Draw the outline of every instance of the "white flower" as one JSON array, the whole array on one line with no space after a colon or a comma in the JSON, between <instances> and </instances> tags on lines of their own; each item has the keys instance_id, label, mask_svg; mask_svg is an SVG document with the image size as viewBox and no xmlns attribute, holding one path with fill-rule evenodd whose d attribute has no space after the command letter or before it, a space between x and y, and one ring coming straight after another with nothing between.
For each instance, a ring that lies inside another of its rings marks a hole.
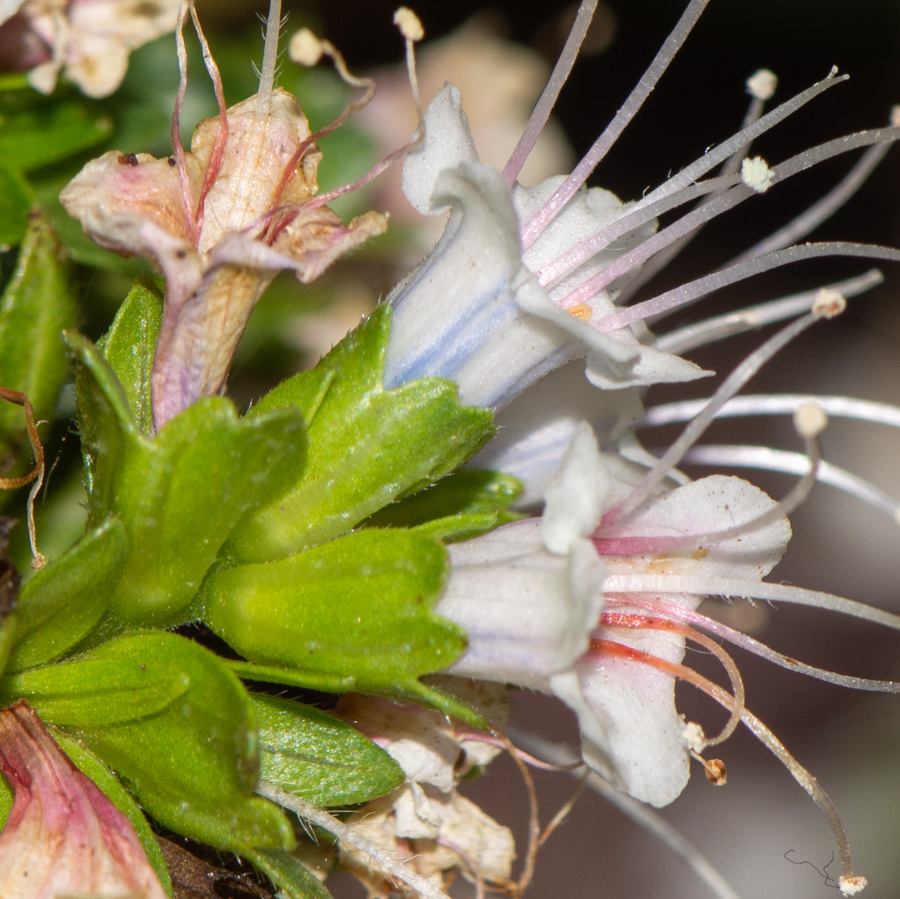
<instances>
[{"instance_id":1,"label":"white flower","mask_svg":"<svg viewBox=\"0 0 900 899\"><path fill-rule=\"evenodd\" d=\"M784 517L740 537L705 540L703 536L752 521L777 505L761 491L739 478L715 476L653 495L608 534L601 515L623 499L637 478L634 466L617 456L601 457L590 429L582 424L549 491L544 517L512 523L480 538L450 547L451 577L436 612L464 626L470 639L467 652L448 670L452 673L549 691L565 701L579 716L585 762L636 798L658 806L671 802L682 790L689 776L689 753L684 722L674 706L674 677L653 666L652 659L680 663L684 652L684 637L648 624L622 627L601 617L614 606L617 614L646 615L645 607L631 608L626 597L603 593L603 580L611 575L652 573L661 577L762 578L780 558L791 532ZM655 597L671 605L694 609L703 597L672 589ZM654 547L676 537L683 547L662 552ZM632 658L614 652L611 642L637 651Z\"/></svg>"},{"instance_id":2,"label":"white flower","mask_svg":"<svg viewBox=\"0 0 900 899\"><path fill-rule=\"evenodd\" d=\"M450 220L435 250L387 297L393 308L393 324L386 365L387 387L429 374L456 380L463 403L500 407L548 372L569 361L586 356L588 378L601 387L622 387L665 380L687 380L704 374L697 366L643 345L629 329L602 335L584 319L603 319L613 308L608 291L600 291L571 313L556 305L573 287L653 233L653 224L645 224L577 268L547 292L532 272L572 248L586 236L617 219L627 208L610 193L600 189L580 190L523 256L520 232L524 224L565 179L551 179L535 188L509 187L500 173L478 162L457 91L448 85L433 101L426 116L426 137L422 146L411 152L404 167L404 192L418 210L436 215L450 208Z\"/></svg>"}]
</instances>

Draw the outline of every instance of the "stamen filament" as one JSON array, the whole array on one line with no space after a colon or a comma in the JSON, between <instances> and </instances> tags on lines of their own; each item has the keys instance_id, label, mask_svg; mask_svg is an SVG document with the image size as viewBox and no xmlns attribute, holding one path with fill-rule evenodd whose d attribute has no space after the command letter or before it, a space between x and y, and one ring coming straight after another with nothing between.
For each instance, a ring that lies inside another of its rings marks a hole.
<instances>
[{"instance_id":1,"label":"stamen filament","mask_svg":"<svg viewBox=\"0 0 900 899\"><path fill-rule=\"evenodd\" d=\"M900 631L900 616L841 596L794 586L760 581L715 577L697 577L673 575L608 575L604 580L604 591L614 593L684 594L708 596L715 596L783 602L825 609Z\"/></svg>"},{"instance_id":2,"label":"stamen filament","mask_svg":"<svg viewBox=\"0 0 900 899\"><path fill-rule=\"evenodd\" d=\"M623 607L640 609L656 615L662 614L671 619L677 619L700 628L730 642L736 646L787 670L808 676L824 682L855 690L896 694L900 692L900 682L862 678L846 675L813 666L786 655L749 636L714 619L688 608L674 604L658 598L646 599L635 595L607 594L605 598L607 607Z\"/></svg>"},{"instance_id":3,"label":"stamen filament","mask_svg":"<svg viewBox=\"0 0 900 899\"><path fill-rule=\"evenodd\" d=\"M795 474L803 474L809 467L808 457L803 454L761 446L704 444L690 448L681 461L692 464L749 468ZM880 510L890 517L894 524L900 524L900 502L864 479L836 465L823 461L819 465L817 476L818 482L834 487Z\"/></svg>"},{"instance_id":4,"label":"stamen filament","mask_svg":"<svg viewBox=\"0 0 900 899\"><path fill-rule=\"evenodd\" d=\"M732 686L733 702L729 719L719 734L714 738L704 737L706 747L723 743L734 731L739 723L745 700L745 691L740 673L733 659L721 646L708 637L689 627L664 618L624 613L604 613L601 617L602 627L622 627L663 631L677 634L704 647L719 660L725 669Z\"/></svg>"},{"instance_id":5,"label":"stamen filament","mask_svg":"<svg viewBox=\"0 0 900 899\"><path fill-rule=\"evenodd\" d=\"M843 875L841 882L859 883L862 879L853 873L850 849L844 829L836 808L828 795L813 776L792 756L769 728L745 707L740 715L742 721L755 736L777 757L825 815L835 837L842 865ZM591 639L591 651L643 663L694 685L728 709L733 707L734 699L723 689L691 669L612 641Z\"/></svg>"},{"instance_id":6,"label":"stamen filament","mask_svg":"<svg viewBox=\"0 0 900 899\"><path fill-rule=\"evenodd\" d=\"M790 245L803 238L831 216L852 197L887 153L892 144L888 143L871 146L850 171L832 190L789 223L765 239L733 259L732 264L741 262Z\"/></svg>"},{"instance_id":7,"label":"stamen filament","mask_svg":"<svg viewBox=\"0 0 900 899\"><path fill-rule=\"evenodd\" d=\"M654 60L610 123L568 178L525 228L522 233L522 250L527 250L548 225L557 216L603 158L647 98L683 43L710 0L691 0L676 26L664 43Z\"/></svg>"},{"instance_id":8,"label":"stamen filament","mask_svg":"<svg viewBox=\"0 0 900 899\"><path fill-rule=\"evenodd\" d=\"M766 325L792 318L809 310L822 287L707 318L656 337L655 347L665 352L681 355L693 349L751 330L757 330ZM884 277L879 269L871 269L864 274L828 285L824 289L837 291L846 298L857 296L883 283ZM616 301L623 299L621 294Z\"/></svg>"},{"instance_id":9,"label":"stamen filament","mask_svg":"<svg viewBox=\"0 0 900 899\"><path fill-rule=\"evenodd\" d=\"M598 0L582 0L565 44L543 91L518 142L504 168L502 174L510 187L514 184L524 164L534 147L553 110L561 91L571 72L595 12Z\"/></svg>"},{"instance_id":10,"label":"stamen filament","mask_svg":"<svg viewBox=\"0 0 900 899\"><path fill-rule=\"evenodd\" d=\"M794 414L797 408L804 403L813 402L819 406L831 417L841 417L900 428L900 407L851 397L827 395L770 394L756 395L749 394L733 398L717 410L716 418L748 416ZM707 404L708 400L691 400L657 406L646 410L641 426L655 426L693 419Z\"/></svg>"},{"instance_id":11,"label":"stamen filament","mask_svg":"<svg viewBox=\"0 0 900 899\"><path fill-rule=\"evenodd\" d=\"M784 328L759 347L738 365L713 394L704 407L687 426L681 434L628 497L605 514L600 527L605 530L612 526L617 520L633 511L648 498L655 488L680 461L687 450L696 442L712 421L718 409L745 385L767 361L803 331L814 323L818 318L815 312L810 312Z\"/></svg>"},{"instance_id":12,"label":"stamen filament","mask_svg":"<svg viewBox=\"0 0 900 899\"><path fill-rule=\"evenodd\" d=\"M793 246L722 270L688 283L591 324L602 332L613 331L639 320L644 320L661 315L675 309L681 309L700 298L749 277L792 263L830 256L843 256L900 262L900 250L880 246L843 242L819 242Z\"/></svg>"}]
</instances>

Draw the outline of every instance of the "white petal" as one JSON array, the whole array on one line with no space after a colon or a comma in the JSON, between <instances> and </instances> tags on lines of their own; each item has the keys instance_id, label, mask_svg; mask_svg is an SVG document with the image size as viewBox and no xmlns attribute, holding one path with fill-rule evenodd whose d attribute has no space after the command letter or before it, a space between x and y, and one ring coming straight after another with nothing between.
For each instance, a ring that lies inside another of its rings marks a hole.
<instances>
[{"instance_id":1,"label":"white petal","mask_svg":"<svg viewBox=\"0 0 900 899\"><path fill-rule=\"evenodd\" d=\"M437 214L448 208L450 204L432 198L442 170L453 168L461 164L479 162L466 116L461 107L461 96L457 89L448 84L437 95L428 107L425 118L425 137L421 145L408 153L403 169L403 191L409 201L417 211L423 214Z\"/></svg>"},{"instance_id":2,"label":"white petal","mask_svg":"<svg viewBox=\"0 0 900 899\"><path fill-rule=\"evenodd\" d=\"M553 552L564 554L581 538L589 537L600 522L609 479L599 451L596 438L590 426L582 421L575 430L570 444L565 453L559 470L548 488L545 498L546 508L541 520L541 533L547 548Z\"/></svg>"}]
</instances>

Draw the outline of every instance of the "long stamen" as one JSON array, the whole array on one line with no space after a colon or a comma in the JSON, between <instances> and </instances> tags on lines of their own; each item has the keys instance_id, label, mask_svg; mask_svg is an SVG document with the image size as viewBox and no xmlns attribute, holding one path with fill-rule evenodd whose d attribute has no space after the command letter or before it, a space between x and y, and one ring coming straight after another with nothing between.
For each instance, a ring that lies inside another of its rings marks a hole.
<instances>
[{"instance_id":1,"label":"long stamen","mask_svg":"<svg viewBox=\"0 0 900 899\"><path fill-rule=\"evenodd\" d=\"M219 111L217 132L198 200L195 219L198 232L202 230L203 224L205 199L218 176L223 162L229 130L223 84L220 72L211 52L193 3L191 3L191 14L196 33L201 46L204 63L213 85ZM280 7L280 0L271 0L271 5ZM275 28L275 43L277 48L278 27ZM267 32L267 46L269 41L269 36Z\"/></svg>"},{"instance_id":2,"label":"long stamen","mask_svg":"<svg viewBox=\"0 0 900 899\"><path fill-rule=\"evenodd\" d=\"M707 596L715 596L783 602L824 609L900 631L900 616L841 596L788 585L752 580L712 577L697 577L673 575L608 575L604 580L604 590L613 593L685 594Z\"/></svg>"},{"instance_id":3,"label":"long stamen","mask_svg":"<svg viewBox=\"0 0 900 899\"><path fill-rule=\"evenodd\" d=\"M739 723L745 700L745 691L740 673L733 659L719 644L690 627L663 618L623 613L604 613L601 618L602 627L621 627L662 631L676 634L697 643L705 648L719 660L725 669L732 686L733 703L729 719L718 735L712 738L704 737L705 747L720 744L730 737Z\"/></svg>"},{"instance_id":4,"label":"long stamen","mask_svg":"<svg viewBox=\"0 0 900 899\"><path fill-rule=\"evenodd\" d=\"M570 74L595 12L598 0L582 0L578 12L563 49L558 58L552 73L533 111L525 128L502 173L510 188L516 180L524 164L534 147L551 114L562 88Z\"/></svg>"},{"instance_id":5,"label":"long stamen","mask_svg":"<svg viewBox=\"0 0 900 899\"><path fill-rule=\"evenodd\" d=\"M863 678L842 674L813 666L779 652L747 635L703 614L658 598L646 599L633 595L605 594L606 608L620 606L632 609L640 609L656 615L662 614L671 619L677 619L696 626L784 669L808 676L824 682L855 690L896 694L900 692L900 682Z\"/></svg>"},{"instance_id":6,"label":"long stamen","mask_svg":"<svg viewBox=\"0 0 900 899\"><path fill-rule=\"evenodd\" d=\"M683 458L683 462L702 465L748 468L801 475L809 469L809 458L803 454L762 446L703 444L690 449ZM871 483L836 465L823 461L818 466L817 481L836 488L878 509L891 518L894 524L900 524L900 502Z\"/></svg>"},{"instance_id":7,"label":"long stamen","mask_svg":"<svg viewBox=\"0 0 900 899\"><path fill-rule=\"evenodd\" d=\"M748 416L794 414L800 405L810 402L817 403L829 417L846 418L900 428L900 407L882 403L845 396L800 394L771 394L755 395L749 394L731 399L717 410L716 418ZM652 407L646 411L641 426L658 426L693 419L708 404L706 400L691 400Z\"/></svg>"},{"instance_id":8,"label":"long stamen","mask_svg":"<svg viewBox=\"0 0 900 899\"><path fill-rule=\"evenodd\" d=\"M766 325L796 317L810 309L820 289L836 291L848 299L861 294L883 283L884 277L879 269L871 269L861 275L814 289L708 318L657 336L655 347L663 351L681 356L693 349L751 330L757 330Z\"/></svg>"},{"instance_id":9,"label":"long stamen","mask_svg":"<svg viewBox=\"0 0 900 899\"><path fill-rule=\"evenodd\" d=\"M825 303L820 307L815 306L812 311L784 328L747 357L723 382L706 404L702 411L690 422L681 435L648 473L638 487L621 503L606 513L600 527L607 528L635 509L648 498L657 485L663 481L670 470L676 466L686 452L697 440L709 425L719 408L745 385L767 361L821 316L829 316L839 310L832 309Z\"/></svg>"},{"instance_id":10,"label":"long stamen","mask_svg":"<svg viewBox=\"0 0 900 899\"><path fill-rule=\"evenodd\" d=\"M553 219L557 216L599 163L640 108L678 51L710 0L692 0L646 72L613 119L569 177L524 229L522 233L522 247L527 250Z\"/></svg>"},{"instance_id":11,"label":"long stamen","mask_svg":"<svg viewBox=\"0 0 900 899\"><path fill-rule=\"evenodd\" d=\"M822 460L817 437L827 424L827 418L820 408L811 403L799 407L795 416L795 427L806 443L807 468L800 479L783 499L768 510L746 522L722 530L676 536L630 536L598 536L606 531L601 527L592 539L598 552L604 556L624 554L658 553L669 552L732 540L747 534L756 532L789 515L804 502L815 485Z\"/></svg>"},{"instance_id":12,"label":"long stamen","mask_svg":"<svg viewBox=\"0 0 900 899\"><path fill-rule=\"evenodd\" d=\"M690 844L678 830L650 807L615 788L612 784L591 770L587 775L587 785L646 831L657 838L686 863L718 899L741 899L721 875L712 866L694 846ZM562 744L553 743L535 734L514 730L515 740L552 762L564 765L574 757L571 750ZM573 776L581 776L573 772Z\"/></svg>"},{"instance_id":13,"label":"long stamen","mask_svg":"<svg viewBox=\"0 0 900 899\"><path fill-rule=\"evenodd\" d=\"M700 225L756 195L758 189L746 183L741 183L679 219L608 265L561 300L560 305L566 307L582 303L607 286ZM886 128L863 132L825 143L797 155L769 170L775 182L783 181L832 156L867 144L893 141L900 137L900 129ZM601 248L600 232L568 253L569 270ZM627 227L627 215L603 231L612 235ZM633 315L633 309L652 309L655 298L626 310ZM699 281L714 283L718 272ZM604 320L597 325L607 329L614 327ZM733 265L728 272L741 268ZM644 317L656 313L646 312ZM767 258L778 257L773 253ZM616 321L625 314L621 312Z\"/></svg>"},{"instance_id":14,"label":"long stamen","mask_svg":"<svg viewBox=\"0 0 900 899\"><path fill-rule=\"evenodd\" d=\"M785 226L764 240L735 257L731 262L736 263L759 256L794 243L813 231L817 226L827 219L853 196L890 149L891 143L871 146L850 171L831 191ZM900 106L892 110L891 123L894 126L900 125Z\"/></svg>"},{"instance_id":15,"label":"long stamen","mask_svg":"<svg viewBox=\"0 0 900 899\"><path fill-rule=\"evenodd\" d=\"M831 826L838 848L844 873L839 880L839 888L844 896L853 895L866 885L865 877L853 873L850 847L839 815L831 799L814 777L794 758L766 725L745 707L740 714L742 722L782 763L813 800L823 813ZM613 641L591 640L591 651L645 664L693 684L729 710L733 707L734 699L722 688L685 666L671 662Z\"/></svg>"},{"instance_id":16,"label":"long stamen","mask_svg":"<svg viewBox=\"0 0 900 899\"><path fill-rule=\"evenodd\" d=\"M616 299L618 304L625 305L634 294L672 261L700 232L701 228L697 228L685 235L648 261ZM759 120L763 112L766 100L771 98L777 85L777 77L769 70L760 70L746 81L747 92L751 94L751 101L740 130L744 131ZM752 143L748 142L736 151L723 163L720 176L734 175L740 170L742 162L748 155ZM698 205L716 198L719 193L713 193L699 201Z\"/></svg>"}]
</instances>

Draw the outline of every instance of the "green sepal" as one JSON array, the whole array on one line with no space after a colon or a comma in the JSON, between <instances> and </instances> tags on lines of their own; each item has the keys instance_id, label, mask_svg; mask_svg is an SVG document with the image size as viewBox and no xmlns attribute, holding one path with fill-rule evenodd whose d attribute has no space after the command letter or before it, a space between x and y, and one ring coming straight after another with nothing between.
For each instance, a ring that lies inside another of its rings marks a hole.
<instances>
[{"instance_id":1,"label":"green sepal","mask_svg":"<svg viewBox=\"0 0 900 899\"><path fill-rule=\"evenodd\" d=\"M3 92L0 110L3 126L0 130L0 156L9 160L23 171L33 170L58 161L97 144L109 137L112 132L112 123L108 116L100 114L97 107L91 108L82 101L62 101L58 96L50 99L41 96L29 87L20 93Z\"/></svg>"},{"instance_id":2,"label":"green sepal","mask_svg":"<svg viewBox=\"0 0 900 899\"><path fill-rule=\"evenodd\" d=\"M242 854L255 868L271 880L278 890L278 896L288 899L332 899L331 894L318 878L289 853L283 850L252 850Z\"/></svg>"},{"instance_id":3,"label":"green sepal","mask_svg":"<svg viewBox=\"0 0 900 899\"><path fill-rule=\"evenodd\" d=\"M98 622L106 610L127 553L127 542L123 525L114 517L90 532L65 553L38 572L21 590L16 607L17 626L14 644L6 670L15 672L46 663L62 655L77 644Z\"/></svg>"},{"instance_id":4,"label":"green sepal","mask_svg":"<svg viewBox=\"0 0 900 899\"><path fill-rule=\"evenodd\" d=\"M143 276L137 280L118 311L110 328L97 345L115 372L128 400L131 414L139 432L149 438L153 433L153 421L151 387L151 376L156 344L163 313L163 294L149 277Z\"/></svg>"},{"instance_id":5,"label":"green sepal","mask_svg":"<svg viewBox=\"0 0 900 899\"><path fill-rule=\"evenodd\" d=\"M202 399L171 420L152 440L141 434L131 414L129 398L109 363L87 339L73 333L68 336L78 361L76 382L81 426L88 476L88 526L114 513L124 523L130 548L111 606L112 615L129 626L170 625L188 620L194 614L186 609L228 534L242 515L280 493L302 467L305 453L303 416L295 409L276 410L269 414L240 419L230 401L215 396Z\"/></svg>"},{"instance_id":6,"label":"green sepal","mask_svg":"<svg viewBox=\"0 0 900 899\"><path fill-rule=\"evenodd\" d=\"M262 779L321 807L355 804L383 795L403 783L405 775L401 768L385 751L345 722L317 709L296 702L259 694L251 694L259 726Z\"/></svg>"},{"instance_id":7,"label":"green sepal","mask_svg":"<svg viewBox=\"0 0 900 899\"><path fill-rule=\"evenodd\" d=\"M72 326L76 316L76 307L71 287L71 279L64 251L43 215L35 213L30 216L27 233L19 254L15 271L0 300L0 385L25 393L34 407L36 420L53 420L59 391L69 374L63 330ZM26 442L23 412L19 407L3 402L0 406L0 458ZM30 454L25 454L24 467L31 465Z\"/></svg>"},{"instance_id":8,"label":"green sepal","mask_svg":"<svg viewBox=\"0 0 900 899\"><path fill-rule=\"evenodd\" d=\"M145 851L149 862L167 894L172 896L172 885L167 866L155 836L143 814L111 770L93 753L79 742L57 728L51 726L52 735L80 771L88 777L106 796L114 806L128 818Z\"/></svg>"},{"instance_id":9,"label":"green sepal","mask_svg":"<svg viewBox=\"0 0 900 899\"><path fill-rule=\"evenodd\" d=\"M309 447L307 464L289 492L243 519L228 542L227 552L239 561L260 562L284 557L339 536L386 505L443 477L471 456L494 432L490 410L459 405L456 385L446 380L428 377L385 391L382 381L390 326L390 307L383 305L327 355L313 371L294 376L262 399L251 415L279 408L309 408L311 397L318 400L314 413L307 416ZM327 372L333 379L325 386Z\"/></svg>"},{"instance_id":10,"label":"green sepal","mask_svg":"<svg viewBox=\"0 0 900 899\"><path fill-rule=\"evenodd\" d=\"M507 511L510 504L521 494L522 486L518 479L504 473L475 469L463 469L453 473L435 485L384 508L364 522L365 526L414 528L419 532L448 542L472 538L521 516Z\"/></svg>"},{"instance_id":11,"label":"green sepal","mask_svg":"<svg viewBox=\"0 0 900 899\"><path fill-rule=\"evenodd\" d=\"M258 732L252 704L241 682L217 656L190 640L165 632L147 632L120 637L87 654L91 659L116 657L155 672L164 670L187 685L186 690L162 710L139 719L108 725L70 726L69 730L116 772L142 808L159 823L191 839L239 854L252 848L290 849L295 841L288 819L274 804L253 795L259 772Z\"/></svg>"},{"instance_id":12,"label":"green sepal","mask_svg":"<svg viewBox=\"0 0 900 899\"><path fill-rule=\"evenodd\" d=\"M8 705L23 697L38 713L45 722L73 726L111 725L136 720L163 710L187 691L190 685L189 677L178 668L167 669L120 657L121 644L113 640L79 659L5 676L0 682L0 706Z\"/></svg>"},{"instance_id":13,"label":"green sepal","mask_svg":"<svg viewBox=\"0 0 900 899\"><path fill-rule=\"evenodd\" d=\"M371 529L355 532L277 562L242 565L213 571L203 585L204 621L238 653L253 662L288 667L339 677L354 676L354 690L399 696L418 691L418 676L447 667L466 649L465 633L453 623L437 617L430 611L444 583L447 569L446 551L435 540L410 532Z\"/></svg>"},{"instance_id":14,"label":"green sepal","mask_svg":"<svg viewBox=\"0 0 900 899\"><path fill-rule=\"evenodd\" d=\"M0 155L0 246L5 248L21 243L28 227L29 211L35 204L34 192L17 166ZM0 129L1 136L4 129Z\"/></svg>"}]
</instances>

